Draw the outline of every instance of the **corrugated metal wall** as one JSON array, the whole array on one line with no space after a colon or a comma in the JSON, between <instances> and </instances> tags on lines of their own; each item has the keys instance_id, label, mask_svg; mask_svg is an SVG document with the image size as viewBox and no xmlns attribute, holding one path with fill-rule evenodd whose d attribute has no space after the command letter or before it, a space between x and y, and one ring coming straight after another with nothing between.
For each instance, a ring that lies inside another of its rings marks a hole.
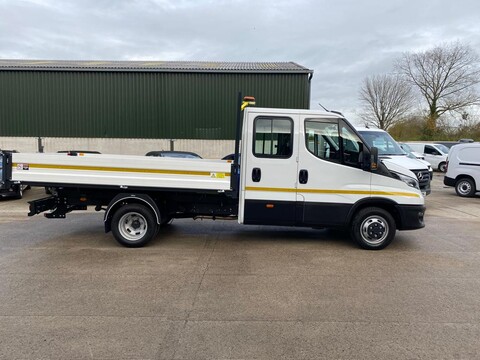
<instances>
[{"instance_id":1,"label":"corrugated metal wall","mask_svg":"<svg viewBox=\"0 0 480 360\"><path fill-rule=\"evenodd\" d=\"M234 139L238 91L256 97L257 106L264 107L308 108L310 86L307 74L196 73L155 72L21 71L0 71L0 136L139 138L225 139Z\"/></svg>"}]
</instances>

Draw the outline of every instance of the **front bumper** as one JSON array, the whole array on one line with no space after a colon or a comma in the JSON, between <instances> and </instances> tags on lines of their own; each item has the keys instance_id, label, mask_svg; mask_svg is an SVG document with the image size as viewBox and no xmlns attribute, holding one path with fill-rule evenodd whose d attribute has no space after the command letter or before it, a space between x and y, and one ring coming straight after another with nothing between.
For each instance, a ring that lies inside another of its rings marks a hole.
<instances>
[{"instance_id":1,"label":"front bumper","mask_svg":"<svg viewBox=\"0 0 480 360\"><path fill-rule=\"evenodd\" d=\"M426 207L423 205L397 205L397 210L400 217L400 223L396 225L398 226L398 230L410 230L419 229L425 227L424 218Z\"/></svg>"},{"instance_id":2,"label":"front bumper","mask_svg":"<svg viewBox=\"0 0 480 360\"><path fill-rule=\"evenodd\" d=\"M421 192L424 193L426 194L424 195L428 195L432 192L431 191L430 181L425 185L420 187Z\"/></svg>"}]
</instances>

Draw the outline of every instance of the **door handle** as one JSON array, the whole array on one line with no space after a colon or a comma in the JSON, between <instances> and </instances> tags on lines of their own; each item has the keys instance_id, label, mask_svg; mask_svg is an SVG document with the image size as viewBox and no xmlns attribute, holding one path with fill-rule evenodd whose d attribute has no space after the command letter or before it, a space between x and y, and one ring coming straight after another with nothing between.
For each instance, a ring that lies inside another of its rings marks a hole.
<instances>
[{"instance_id":1,"label":"door handle","mask_svg":"<svg viewBox=\"0 0 480 360\"><path fill-rule=\"evenodd\" d=\"M302 184L306 184L308 181L308 170L302 169L299 173L299 183Z\"/></svg>"},{"instance_id":2,"label":"door handle","mask_svg":"<svg viewBox=\"0 0 480 360\"><path fill-rule=\"evenodd\" d=\"M252 181L255 182L259 182L261 179L261 169L259 168L253 168L252 173Z\"/></svg>"}]
</instances>

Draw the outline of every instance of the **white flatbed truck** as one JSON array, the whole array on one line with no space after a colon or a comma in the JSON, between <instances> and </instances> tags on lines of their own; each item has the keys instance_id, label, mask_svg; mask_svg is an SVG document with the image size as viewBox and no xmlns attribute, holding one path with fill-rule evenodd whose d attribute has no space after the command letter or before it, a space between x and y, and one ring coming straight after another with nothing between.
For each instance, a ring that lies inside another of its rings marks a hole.
<instances>
[{"instance_id":1,"label":"white flatbed truck","mask_svg":"<svg viewBox=\"0 0 480 360\"><path fill-rule=\"evenodd\" d=\"M47 187L51 190L51 196L31 201L29 217L44 212L47 218L64 218L68 212L94 206L97 211L105 210L104 223L106 232L112 231L117 242L129 247L143 246L155 237L163 225L175 218L208 217L214 219L238 219L239 224L278 225L320 228L325 227L346 228L361 247L368 249L382 249L393 240L396 231L424 228L424 199L414 174L408 170L385 160L378 162L377 149L368 147L356 130L340 114L313 110L279 109L247 107L243 112L243 121L239 121L234 162L200 159L177 159L156 157L92 154L22 153L0 153L1 186L16 184Z\"/></svg>"}]
</instances>

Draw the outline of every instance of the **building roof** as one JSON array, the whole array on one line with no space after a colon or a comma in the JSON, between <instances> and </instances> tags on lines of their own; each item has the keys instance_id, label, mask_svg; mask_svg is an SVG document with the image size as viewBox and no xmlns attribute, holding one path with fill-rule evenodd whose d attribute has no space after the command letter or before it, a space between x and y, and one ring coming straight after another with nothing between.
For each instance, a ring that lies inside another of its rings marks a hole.
<instances>
[{"instance_id":1,"label":"building roof","mask_svg":"<svg viewBox=\"0 0 480 360\"><path fill-rule=\"evenodd\" d=\"M299 73L312 74L313 70L308 69L293 62L214 62L192 61L95 61L45 60L28 60L0 59L0 70L11 70L30 71L34 70L47 71L108 71L131 72L190 72L249 73Z\"/></svg>"}]
</instances>

